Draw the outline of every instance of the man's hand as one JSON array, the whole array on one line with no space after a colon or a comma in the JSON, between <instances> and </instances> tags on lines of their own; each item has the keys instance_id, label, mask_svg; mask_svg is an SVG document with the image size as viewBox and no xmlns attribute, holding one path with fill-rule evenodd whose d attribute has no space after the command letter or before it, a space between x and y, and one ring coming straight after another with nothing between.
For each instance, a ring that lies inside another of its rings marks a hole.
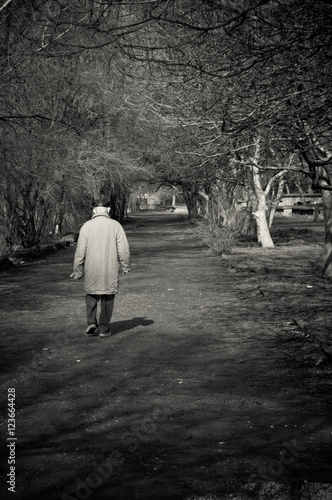
<instances>
[{"instance_id":1,"label":"man's hand","mask_svg":"<svg viewBox=\"0 0 332 500\"><path fill-rule=\"evenodd\" d=\"M72 279L77 280L81 278L81 275L77 275L77 274L73 272L70 276L70 278L74 278Z\"/></svg>"}]
</instances>

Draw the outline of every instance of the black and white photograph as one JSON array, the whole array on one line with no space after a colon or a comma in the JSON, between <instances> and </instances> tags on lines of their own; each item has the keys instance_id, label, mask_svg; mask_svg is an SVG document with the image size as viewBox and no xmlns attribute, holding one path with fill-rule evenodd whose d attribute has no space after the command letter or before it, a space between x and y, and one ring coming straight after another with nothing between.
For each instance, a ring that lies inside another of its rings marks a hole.
<instances>
[{"instance_id":1,"label":"black and white photograph","mask_svg":"<svg viewBox=\"0 0 332 500\"><path fill-rule=\"evenodd\" d=\"M0 366L1 408L0 499L9 500L332 500L332 0L0 0Z\"/></svg>"}]
</instances>

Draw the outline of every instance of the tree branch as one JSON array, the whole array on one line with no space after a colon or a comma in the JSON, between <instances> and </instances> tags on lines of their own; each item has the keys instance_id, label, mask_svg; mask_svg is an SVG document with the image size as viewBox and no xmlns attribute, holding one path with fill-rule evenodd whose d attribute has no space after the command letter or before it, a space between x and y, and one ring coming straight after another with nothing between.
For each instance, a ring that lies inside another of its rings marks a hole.
<instances>
[{"instance_id":1,"label":"tree branch","mask_svg":"<svg viewBox=\"0 0 332 500\"><path fill-rule=\"evenodd\" d=\"M10 4L12 0L7 0L0 8L0 12L9 5L9 2Z\"/></svg>"}]
</instances>

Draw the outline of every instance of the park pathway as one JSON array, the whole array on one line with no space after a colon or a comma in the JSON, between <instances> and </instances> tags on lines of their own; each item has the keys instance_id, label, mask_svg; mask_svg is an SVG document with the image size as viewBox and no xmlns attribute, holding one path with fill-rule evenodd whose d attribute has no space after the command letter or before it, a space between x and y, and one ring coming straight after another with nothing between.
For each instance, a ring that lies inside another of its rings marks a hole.
<instances>
[{"instance_id":1,"label":"park pathway","mask_svg":"<svg viewBox=\"0 0 332 500\"><path fill-rule=\"evenodd\" d=\"M16 495L8 494L8 485L2 478L1 498L30 499L184 500L193 498L247 498L255 493L257 498L287 498L306 484L312 494L318 483L328 483L331 476L332 440L330 382L316 366L313 349L294 325L291 317L284 317L264 295L251 285L250 276L227 270L220 259L211 257L197 241L192 230L183 216L168 214L136 215L125 228L132 252L132 274L122 277L112 324L113 337L105 339L84 337L85 317L83 282L69 280L75 247L68 249L0 275L1 309L2 397L6 401L8 388L15 389L16 426L15 431L15 475ZM8 474L10 448L5 445L0 458L4 473ZM7 443L8 433L6 408L1 427L2 442Z\"/></svg>"}]
</instances>

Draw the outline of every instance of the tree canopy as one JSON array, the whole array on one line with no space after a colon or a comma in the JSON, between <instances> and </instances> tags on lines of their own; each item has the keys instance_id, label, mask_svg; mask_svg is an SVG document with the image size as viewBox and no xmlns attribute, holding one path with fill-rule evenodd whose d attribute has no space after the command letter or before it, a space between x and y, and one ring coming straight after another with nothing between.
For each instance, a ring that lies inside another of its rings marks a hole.
<instances>
[{"instance_id":1,"label":"tree canopy","mask_svg":"<svg viewBox=\"0 0 332 500\"><path fill-rule=\"evenodd\" d=\"M31 245L47 234L77 225L84 219L93 197L103 193L111 199L115 217L122 218L129 193L142 181L182 187L192 217L196 215L199 200L204 200L206 215L227 226L227 209L234 208L239 197L245 201L247 209L243 229L249 226L245 221L255 216L260 240L264 246L273 246L268 231L276 204L286 182L305 183L309 178L313 190L321 190L324 200L327 256L332 251L331 150L331 42L332 6L327 0L247 0L240 2L233 0L142 0L137 2L84 0L61 2L57 0L10 0L0 6L2 84L0 88L2 151L0 190L2 205L0 217L8 247L16 243Z\"/></svg>"}]
</instances>

